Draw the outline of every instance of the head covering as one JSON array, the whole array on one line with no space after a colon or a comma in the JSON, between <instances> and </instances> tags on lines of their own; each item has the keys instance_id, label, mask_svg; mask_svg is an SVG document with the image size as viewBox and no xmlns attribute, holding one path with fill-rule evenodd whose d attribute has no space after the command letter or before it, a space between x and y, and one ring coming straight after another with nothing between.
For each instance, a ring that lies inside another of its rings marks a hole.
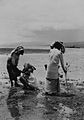
<instances>
[{"instance_id":1,"label":"head covering","mask_svg":"<svg viewBox=\"0 0 84 120\"><path fill-rule=\"evenodd\" d=\"M11 53L12 56L14 53L17 54L23 54L24 52L24 48L22 46L18 46L18 47L14 49Z\"/></svg>"},{"instance_id":2,"label":"head covering","mask_svg":"<svg viewBox=\"0 0 84 120\"><path fill-rule=\"evenodd\" d=\"M34 66L29 63L25 63L24 66L25 69L31 69L36 70L36 68Z\"/></svg>"},{"instance_id":3,"label":"head covering","mask_svg":"<svg viewBox=\"0 0 84 120\"><path fill-rule=\"evenodd\" d=\"M56 42L52 42L50 46L51 49L53 49L53 47L55 43Z\"/></svg>"},{"instance_id":4,"label":"head covering","mask_svg":"<svg viewBox=\"0 0 84 120\"><path fill-rule=\"evenodd\" d=\"M59 51L60 49L63 54L65 52L65 48L62 41L57 41L53 42L50 46L51 49L56 48L57 48Z\"/></svg>"}]
</instances>

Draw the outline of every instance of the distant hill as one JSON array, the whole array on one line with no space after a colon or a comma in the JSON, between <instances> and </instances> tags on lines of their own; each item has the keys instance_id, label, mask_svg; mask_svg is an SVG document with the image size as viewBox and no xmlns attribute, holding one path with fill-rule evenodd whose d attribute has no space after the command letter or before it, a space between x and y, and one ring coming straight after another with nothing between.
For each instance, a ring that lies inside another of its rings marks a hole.
<instances>
[{"instance_id":1,"label":"distant hill","mask_svg":"<svg viewBox=\"0 0 84 120\"><path fill-rule=\"evenodd\" d=\"M69 43L65 43L65 46L68 48L84 48L84 42L67 42Z\"/></svg>"},{"instance_id":2,"label":"distant hill","mask_svg":"<svg viewBox=\"0 0 84 120\"><path fill-rule=\"evenodd\" d=\"M25 47L26 48L49 48L50 44L56 40L61 40L65 43L66 47L82 47L83 49L84 45L84 29L80 30L82 29L73 29L57 30L53 28L49 27L47 28L43 28L39 30L32 30L31 33L33 34L29 35L28 33L23 32L23 34L21 34L21 39L20 41L18 40L13 41L11 41L16 43L11 43L11 45L9 41L5 43L2 46L0 43L0 47L9 48L11 47L14 48L19 45L21 45ZM21 41L23 42L20 42Z\"/></svg>"},{"instance_id":3,"label":"distant hill","mask_svg":"<svg viewBox=\"0 0 84 120\"><path fill-rule=\"evenodd\" d=\"M25 53L31 54L30 53L48 53L49 52L49 46L50 46L50 44L45 44L44 46L43 44L40 45L40 44L38 45L36 44L36 46L33 46L31 45L29 46L29 44L27 45L27 43L26 43ZM84 42L68 42L68 43L64 43L66 48L84 48ZM4 48L0 47L0 54L9 54L15 47L14 47L14 44L13 47L8 47L8 48L6 48L4 47ZM19 45L22 45L23 43ZM25 44L24 45L25 46ZM28 47L29 46L29 47Z\"/></svg>"},{"instance_id":4,"label":"distant hill","mask_svg":"<svg viewBox=\"0 0 84 120\"><path fill-rule=\"evenodd\" d=\"M49 49L50 43L45 42L47 43L37 42L33 42L33 45L32 42L21 42L19 43L15 43L13 44L0 46L0 48L15 48L15 47L20 45L24 46L25 49ZM65 47L68 48L84 48L84 42L64 42ZM4 46L6 47L3 47Z\"/></svg>"}]
</instances>

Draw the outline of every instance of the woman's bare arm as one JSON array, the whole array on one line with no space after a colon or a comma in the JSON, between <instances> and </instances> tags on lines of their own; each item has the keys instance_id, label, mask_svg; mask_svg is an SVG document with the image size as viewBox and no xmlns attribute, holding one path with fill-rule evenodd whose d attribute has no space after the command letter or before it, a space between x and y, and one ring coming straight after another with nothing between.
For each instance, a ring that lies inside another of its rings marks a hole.
<instances>
[{"instance_id":1,"label":"woman's bare arm","mask_svg":"<svg viewBox=\"0 0 84 120\"><path fill-rule=\"evenodd\" d=\"M63 70L66 74L67 71L64 65L63 53L62 55L62 53L58 56L60 56L60 62Z\"/></svg>"}]
</instances>

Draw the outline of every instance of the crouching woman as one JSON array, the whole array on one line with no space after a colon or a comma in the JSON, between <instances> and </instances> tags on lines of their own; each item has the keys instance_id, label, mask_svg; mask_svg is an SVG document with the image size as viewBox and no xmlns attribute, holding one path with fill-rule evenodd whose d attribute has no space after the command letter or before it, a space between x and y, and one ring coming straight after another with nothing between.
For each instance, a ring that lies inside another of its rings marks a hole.
<instances>
[{"instance_id":1,"label":"crouching woman","mask_svg":"<svg viewBox=\"0 0 84 120\"><path fill-rule=\"evenodd\" d=\"M47 67L46 82L45 91L46 89L46 94L52 95L55 94L59 94L60 93L60 89L59 76L59 69L58 71L59 67L59 61L61 64L62 68L65 74L67 71L64 65L63 55L65 52L65 48L62 42L57 42L59 41L55 42L49 47L51 48L49 54L49 63Z\"/></svg>"}]
</instances>

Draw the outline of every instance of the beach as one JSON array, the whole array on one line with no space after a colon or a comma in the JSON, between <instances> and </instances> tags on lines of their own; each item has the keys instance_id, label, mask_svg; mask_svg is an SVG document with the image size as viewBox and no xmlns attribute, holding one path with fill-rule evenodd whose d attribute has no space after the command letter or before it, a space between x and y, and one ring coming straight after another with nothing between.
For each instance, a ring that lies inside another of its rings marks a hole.
<instances>
[{"instance_id":1,"label":"beach","mask_svg":"<svg viewBox=\"0 0 84 120\"><path fill-rule=\"evenodd\" d=\"M67 62L70 66L68 70L68 75L67 79L68 83L68 94L63 94L60 96L46 96L44 95L45 79L46 72L44 68L44 64L47 64L48 60L48 52L39 52L37 53L33 52L29 54L30 53L27 53L20 57L19 66L18 64L19 69L23 69L24 62L25 63L30 63L36 67L36 71L34 71L34 74L36 78L38 87L40 88L40 93L39 91L35 92L28 92L28 94L24 94L24 91L20 88L11 88L10 85L8 74L6 68L6 63L8 55L9 54L0 54L0 99L0 120L83 120L84 118L84 102L83 104L84 98L84 53L84 49L80 48L66 48L66 52L64 56L65 63ZM60 80L61 86L63 91L66 91L65 78L64 74L60 66L60 74L64 75L63 76L63 78L60 78Z\"/></svg>"}]
</instances>

